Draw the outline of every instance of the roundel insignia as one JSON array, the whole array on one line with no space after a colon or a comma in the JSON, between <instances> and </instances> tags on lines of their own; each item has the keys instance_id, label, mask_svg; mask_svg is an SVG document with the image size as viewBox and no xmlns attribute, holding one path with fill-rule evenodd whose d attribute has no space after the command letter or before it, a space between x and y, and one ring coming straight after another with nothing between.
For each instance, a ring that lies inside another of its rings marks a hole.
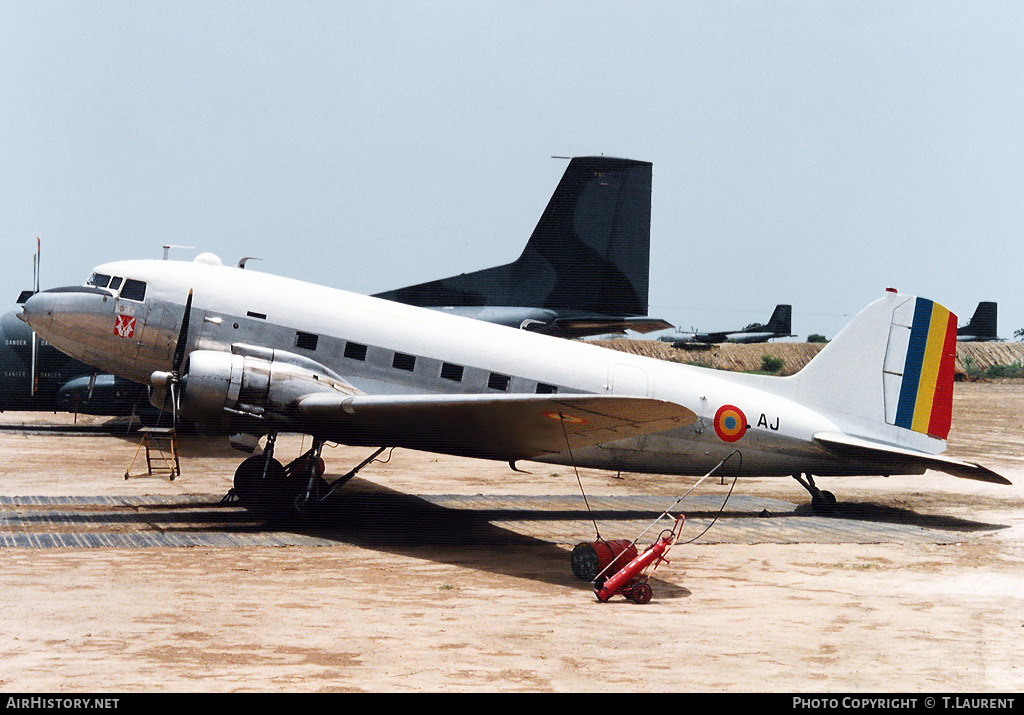
<instances>
[{"instance_id":1,"label":"roundel insignia","mask_svg":"<svg viewBox=\"0 0 1024 715\"><path fill-rule=\"evenodd\" d=\"M748 427L745 415L739 408L732 405L723 405L716 413L714 421L714 428L719 437L725 442L735 442L743 437Z\"/></svg>"},{"instance_id":2,"label":"roundel insignia","mask_svg":"<svg viewBox=\"0 0 1024 715\"><path fill-rule=\"evenodd\" d=\"M550 412L545 412L544 416L554 420L571 423L580 424L589 424L588 420L571 415L566 415L562 413L552 411Z\"/></svg>"}]
</instances>

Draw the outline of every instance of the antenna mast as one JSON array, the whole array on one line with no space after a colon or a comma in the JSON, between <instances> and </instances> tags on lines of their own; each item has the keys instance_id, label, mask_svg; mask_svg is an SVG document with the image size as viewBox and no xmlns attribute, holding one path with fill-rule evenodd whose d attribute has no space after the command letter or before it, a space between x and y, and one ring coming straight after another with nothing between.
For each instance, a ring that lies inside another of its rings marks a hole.
<instances>
[{"instance_id":1,"label":"antenna mast","mask_svg":"<svg viewBox=\"0 0 1024 715\"><path fill-rule=\"evenodd\" d=\"M31 340L30 395L34 397L36 393L37 385L37 371L38 337L33 329ZM41 241L40 237L37 237L37 251L33 258L33 289L35 293L39 293L40 285Z\"/></svg>"}]
</instances>

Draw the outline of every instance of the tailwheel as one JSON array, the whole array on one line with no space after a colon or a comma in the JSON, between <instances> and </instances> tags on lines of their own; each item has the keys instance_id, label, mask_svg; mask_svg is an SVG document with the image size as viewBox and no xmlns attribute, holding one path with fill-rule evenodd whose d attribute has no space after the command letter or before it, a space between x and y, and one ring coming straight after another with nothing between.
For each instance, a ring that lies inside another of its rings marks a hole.
<instances>
[{"instance_id":1,"label":"tailwheel","mask_svg":"<svg viewBox=\"0 0 1024 715\"><path fill-rule=\"evenodd\" d=\"M819 489L814 482L813 475L807 474L802 476L794 474L793 478L805 488L809 493L811 497L811 507L814 512L821 515L829 515L833 513L837 505L837 499L833 493L829 491Z\"/></svg>"},{"instance_id":2,"label":"tailwheel","mask_svg":"<svg viewBox=\"0 0 1024 715\"><path fill-rule=\"evenodd\" d=\"M817 497L812 497L812 509L816 512L822 514L830 514L834 512L837 504L837 499L833 493L822 489Z\"/></svg>"}]
</instances>

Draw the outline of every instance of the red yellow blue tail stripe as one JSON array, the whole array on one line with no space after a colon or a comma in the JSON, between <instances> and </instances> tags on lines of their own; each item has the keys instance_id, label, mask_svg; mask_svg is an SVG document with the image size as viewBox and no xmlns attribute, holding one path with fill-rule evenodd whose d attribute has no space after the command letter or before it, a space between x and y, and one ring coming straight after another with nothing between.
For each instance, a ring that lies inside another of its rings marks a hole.
<instances>
[{"instance_id":1,"label":"red yellow blue tail stripe","mask_svg":"<svg viewBox=\"0 0 1024 715\"><path fill-rule=\"evenodd\" d=\"M957 337L957 317L946 308L927 299L917 298L895 421L895 425L943 439L948 436L952 413L952 399Z\"/></svg>"}]
</instances>

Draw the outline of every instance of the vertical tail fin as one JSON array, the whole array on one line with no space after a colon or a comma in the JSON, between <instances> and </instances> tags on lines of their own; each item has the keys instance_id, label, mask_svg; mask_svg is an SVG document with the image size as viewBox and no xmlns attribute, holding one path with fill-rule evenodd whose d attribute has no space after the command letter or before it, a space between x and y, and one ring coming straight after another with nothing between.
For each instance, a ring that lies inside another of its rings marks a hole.
<instances>
[{"instance_id":1,"label":"vertical tail fin","mask_svg":"<svg viewBox=\"0 0 1024 715\"><path fill-rule=\"evenodd\" d=\"M768 332L772 332L785 337L792 335L792 306L787 304L779 304L776 307L769 321L765 327Z\"/></svg>"},{"instance_id":2,"label":"vertical tail fin","mask_svg":"<svg viewBox=\"0 0 1024 715\"><path fill-rule=\"evenodd\" d=\"M959 328L957 332L959 340L968 341L998 341L997 330L997 303L989 301L982 301L978 305L971 319L968 324Z\"/></svg>"},{"instance_id":3,"label":"vertical tail fin","mask_svg":"<svg viewBox=\"0 0 1024 715\"><path fill-rule=\"evenodd\" d=\"M785 390L807 404L826 409L845 420L852 433L935 453L942 450L951 425L953 384L956 355L956 316L943 306L927 299L887 292L885 296L862 311L802 370L791 378Z\"/></svg>"},{"instance_id":4,"label":"vertical tail fin","mask_svg":"<svg viewBox=\"0 0 1024 715\"><path fill-rule=\"evenodd\" d=\"M512 263L382 293L375 297L426 307L512 306L582 311L618 316L641 316L647 314L648 296L652 165L647 162L605 157L579 157L572 159L520 257Z\"/></svg>"}]
</instances>

